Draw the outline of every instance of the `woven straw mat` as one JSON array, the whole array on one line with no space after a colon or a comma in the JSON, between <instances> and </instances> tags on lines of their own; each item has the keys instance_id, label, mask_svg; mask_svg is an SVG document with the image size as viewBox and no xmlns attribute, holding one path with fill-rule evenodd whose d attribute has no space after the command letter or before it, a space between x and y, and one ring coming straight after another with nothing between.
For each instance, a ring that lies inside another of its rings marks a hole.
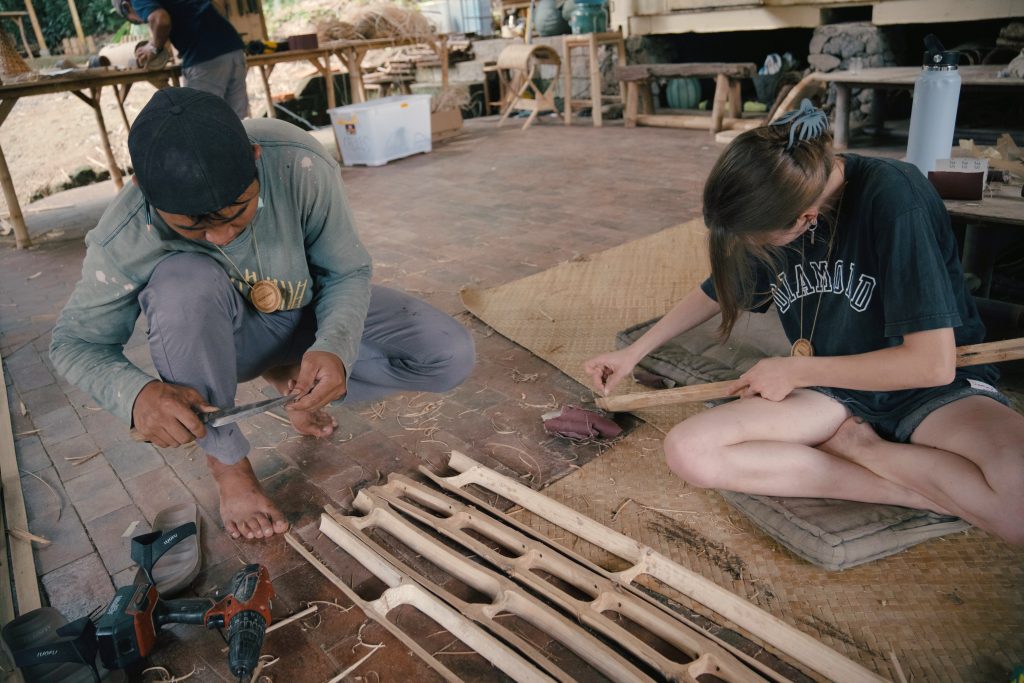
<instances>
[{"instance_id":1,"label":"woven straw mat","mask_svg":"<svg viewBox=\"0 0 1024 683\"><path fill-rule=\"evenodd\" d=\"M545 494L649 546L732 591L888 679L899 680L891 659L894 655L908 681L1004 681L1013 665L1024 662L1024 551L1014 549L978 530L921 544L895 556L838 573L818 569L789 554L730 507L717 493L692 489L670 474L662 459L661 432L701 407L667 407L638 413L647 422L598 458L546 489ZM493 289L463 291L463 302L470 311L500 333L522 345L586 385L581 363L588 357L614 348L615 334L625 327L662 314L707 273L703 225L694 221ZM518 513L531 525L609 568L622 569L608 554L528 513ZM707 610L662 586L661 591L707 616Z\"/></svg>"}]
</instances>

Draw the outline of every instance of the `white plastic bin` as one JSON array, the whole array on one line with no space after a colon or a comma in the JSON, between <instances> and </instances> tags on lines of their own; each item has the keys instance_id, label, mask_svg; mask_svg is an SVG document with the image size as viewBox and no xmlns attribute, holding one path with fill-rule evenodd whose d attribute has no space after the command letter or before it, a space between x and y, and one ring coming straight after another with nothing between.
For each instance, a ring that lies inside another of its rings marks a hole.
<instances>
[{"instance_id":1,"label":"white plastic bin","mask_svg":"<svg viewBox=\"0 0 1024 683\"><path fill-rule=\"evenodd\" d=\"M356 165L381 166L392 160L431 150L430 95L424 94L398 95L331 109L329 113L344 164L348 166Z\"/></svg>"},{"instance_id":2,"label":"white plastic bin","mask_svg":"<svg viewBox=\"0 0 1024 683\"><path fill-rule=\"evenodd\" d=\"M475 34L481 37L487 37L494 34L490 0L428 0L419 4L420 10L441 33L460 33Z\"/></svg>"}]
</instances>

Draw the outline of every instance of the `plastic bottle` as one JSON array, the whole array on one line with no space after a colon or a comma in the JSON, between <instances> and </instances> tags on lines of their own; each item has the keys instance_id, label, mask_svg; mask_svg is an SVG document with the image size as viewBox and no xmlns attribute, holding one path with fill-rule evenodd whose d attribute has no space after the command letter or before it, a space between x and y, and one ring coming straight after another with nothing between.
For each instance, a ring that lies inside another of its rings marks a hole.
<instances>
[{"instance_id":1,"label":"plastic bottle","mask_svg":"<svg viewBox=\"0 0 1024 683\"><path fill-rule=\"evenodd\" d=\"M950 158L961 83L961 78L957 67L959 53L955 51L946 51L937 37L930 34L925 39L924 61L921 73L915 83L910 127L906 160L918 167L925 176L934 169L936 160Z\"/></svg>"}]
</instances>

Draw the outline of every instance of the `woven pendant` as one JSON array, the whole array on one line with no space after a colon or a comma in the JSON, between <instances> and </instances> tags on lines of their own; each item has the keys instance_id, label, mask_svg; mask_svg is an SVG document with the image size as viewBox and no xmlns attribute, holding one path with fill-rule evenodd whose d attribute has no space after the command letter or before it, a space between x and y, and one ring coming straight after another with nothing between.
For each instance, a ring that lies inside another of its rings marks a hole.
<instances>
[{"instance_id":1,"label":"woven pendant","mask_svg":"<svg viewBox=\"0 0 1024 683\"><path fill-rule=\"evenodd\" d=\"M792 344L790 356L795 357L810 357L814 355L814 351L811 343L808 339L800 338Z\"/></svg>"},{"instance_id":2,"label":"woven pendant","mask_svg":"<svg viewBox=\"0 0 1024 683\"><path fill-rule=\"evenodd\" d=\"M278 287L270 280L260 280L256 284L251 286L249 297L250 301L257 310L262 313L271 313L279 309L283 301L283 297Z\"/></svg>"}]
</instances>

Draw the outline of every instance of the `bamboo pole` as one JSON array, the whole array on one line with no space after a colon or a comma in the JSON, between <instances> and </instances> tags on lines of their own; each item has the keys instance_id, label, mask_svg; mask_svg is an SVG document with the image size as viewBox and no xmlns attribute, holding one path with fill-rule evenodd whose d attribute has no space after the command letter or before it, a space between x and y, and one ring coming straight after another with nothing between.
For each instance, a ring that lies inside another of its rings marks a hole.
<instances>
[{"instance_id":1,"label":"bamboo pole","mask_svg":"<svg viewBox=\"0 0 1024 683\"><path fill-rule=\"evenodd\" d=\"M5 155L0 147L0 183L8 208L9 217L14 231L17 249L27 249L32 245L13 181ZM17 102L17 98L9 98L0 102L0 126L4 122Z\"/></svg>"},{"instance_id":2,"label":"bamboo pole","mask_svg":"<svg viewBox=\"0 0 1024 683\"><path fill-rule=\"evenodd\" d=\"M612 396L597 399L596 403L598 407L611 412L623 412L645 408L694 402L701 402L734 397L737 384L737 380L724 381L669 389ZM962 346L957 348L956 367L962 367L1024 359L1024 337L1006 340Z\"/></svg>"},{"instance_id":3,"label":"bamboo pole","mask_svg":"<svg viewBox=\"0 0 1024 683\"><path fill-rule=\"evenodd\" d=\"M77 36L83 51L87 49L85 35L81 23L75 0L68 0L69 9L76 31Z\"/></svg>"},{"instance_id":4,"label":"bamboo pole","mask_svg":"<svg viewBox=\"0 0 1024 683\"><path fill-rule=\"evenodd\" d=\"M26 11L28 12L29 18L32 25L34 34L38 43L40 52L40 56L50 56L50 52L47 47L32 1L33 0L25 0Z\"/></svg>"},{"instance_id":5,"label":"bamboo pole","mask_svg":"<svg viewBox=\"0 0 1024 683\"><path fill-rule=\"evenodd\" d=\"M0 394L0 483L3 493L5 529L0 529L0 534L6 534L7 530L19 530L28 531L29 526L17 460L10 417L10 409L6 389L1 389ZM22 537L10 535L10 545L11 567L14 591L17 601L17 614L24 614L41 606L41 602L31 543ZM0 386L5 386L2 359L0 359ZM6 565L0 565L6 571Z\"/></svg>"}]
</instances>

